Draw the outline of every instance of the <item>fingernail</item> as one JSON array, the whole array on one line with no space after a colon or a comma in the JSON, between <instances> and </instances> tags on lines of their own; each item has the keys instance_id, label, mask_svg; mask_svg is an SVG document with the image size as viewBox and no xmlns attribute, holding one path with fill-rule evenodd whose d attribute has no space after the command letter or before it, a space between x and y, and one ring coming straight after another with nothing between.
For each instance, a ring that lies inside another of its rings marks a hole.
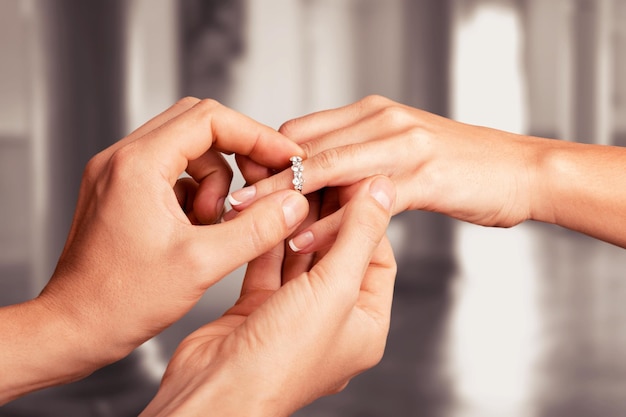
<instances>
[{"instance_id":1,"label":"fingernail","mask_svg":"<svg viewBox=\"0 0 626 417\"><path fill-rule=\"evenodd\" d=\"M256 188L253 184L253 186L249 186L236 191L232 193L227 197L232 206L237 206L245 203L251 200L255 197L256 193Z\"/></svg>"},{"instance_id":2,"label":"fingernail","mask_svg":"<svg viewBox=\"0 0 626 417\"><path fill-rule=\"evenodd\" d=\"M238 212L234 210L230 210L225 213L224 214L221 219L221 223L224 223L229 221L233 219L237 216Z\"/></svg>"},{"instance_id":3,"label":"fingernail","mask_svg":"<svg viewBox=\"0 0 626 417\"><path fill-rule=\"evenodd\" d=\"M314 236L311 231L307 231L298 235L292 239L288 241L289 246L293 252L298 252L304 249L312 244L314 240Z\"/></svg>"},{"instance_id":4,"label":"fingernail","mask_svg":"<svg viewBox=\"0 0 626 417\"><path fill-rule=\"evenodd\" d=\"M297 225L306 215L306 209L304 209L303 201L303 197L296 195L292 194L283 200L282 206L285 222L288 228L291 228Z\"/></svg>"},{"instance_id":5,"label":"fingernail","mask_svg":"<svg viewBox=\"0 0 626 417\"><path fill-rule=\"evenodd\" d=\"M223 197L219 199L216 204L216 213L218 213L218 219L222 218L223 215L225 211L225 198Z\"/></svg>"},{"instance_id":6,"label":"fingernail","mask_svg":"<svg viewBox=\"0 0 626 417\"><path fill-rule=\"evenodd\" d=\"M389 185L389 181L381 178L377 178L370 185L370 193L374 199L378 202L388 211L391 209L392 202L391 191Z\"/></svg>"}]
</instances>

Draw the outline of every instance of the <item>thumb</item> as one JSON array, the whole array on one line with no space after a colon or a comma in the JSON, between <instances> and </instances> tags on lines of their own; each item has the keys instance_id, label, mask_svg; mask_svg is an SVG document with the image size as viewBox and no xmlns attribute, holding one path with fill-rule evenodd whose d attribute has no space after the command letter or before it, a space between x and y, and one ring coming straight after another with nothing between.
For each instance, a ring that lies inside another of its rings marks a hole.
<instances>
[{"instance_id":1,"label":"thumb","mask_svg":"<svg viewBox=\"0 0 626 417\"><path fill-rule=\"evenodd\" d=\"M308 203L306 198L298 192L287 190L282 190L259 200L241 212L233 219L227 222L210 226L198 226L201 232L197 243L199 252L205 257L210 256L210 285L244 264L269 251L279 243L285 240L308 215Z\"/></svg>"}]
</instances>

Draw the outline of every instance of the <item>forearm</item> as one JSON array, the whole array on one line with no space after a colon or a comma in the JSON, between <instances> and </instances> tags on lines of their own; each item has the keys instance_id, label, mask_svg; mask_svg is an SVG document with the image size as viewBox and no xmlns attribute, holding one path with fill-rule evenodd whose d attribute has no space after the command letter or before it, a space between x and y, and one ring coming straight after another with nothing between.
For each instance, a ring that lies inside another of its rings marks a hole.
<instances>
[{"instance_id":1,"label":"forearm","mask_svg":"<svg viewBox=\"0 0 626 417\"><path fill-rule=\"evenodd\" d=\"M282 393L283 401L276 400L278 388L270 384L258 382L250 368L232 367L227 362L221 365L212 366L200 373L190 376L193 372L171 378L165 377L157 394L139 417L183 417L195 415L217 415L225 417L247 416L252 417L282 417L291 414L285 410L289 397L289 393ZM267 395L268 388L274 395ZM267 372L280 372L276 370Z\"/></svg>"},{"instance_id":2,"label":"forearm","mask_svg":"<svg viewBox=\"0 0 626 417\"><path fill-rule=\"evenodd\" d=\"M626 148L584 144L551 140L544 140L538 149L537 160L537 172L532 214L534 220L552 223L577 231L622 247L626 247Z\"/></svg>"},{"instance_id":3,"label":"forearm","mask_svg":"<svg viewBox=\"0 0 626 417\"><path fill-rule=\"evenodd\" d=\"M63 384L85 377L95 369L88 358L89 351L82 346L81 335L76 332L59 316L51 313L44 304L35 299L24 303L0 308L0 370L0 404L4 404L30 392L47 387Z\"/></svg>"}]
</instances>

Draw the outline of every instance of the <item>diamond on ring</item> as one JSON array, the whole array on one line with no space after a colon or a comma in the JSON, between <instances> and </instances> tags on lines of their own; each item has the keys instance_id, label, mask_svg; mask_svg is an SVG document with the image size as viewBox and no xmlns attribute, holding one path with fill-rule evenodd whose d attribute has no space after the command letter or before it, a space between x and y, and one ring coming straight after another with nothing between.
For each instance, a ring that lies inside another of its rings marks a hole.
<instances>
[{"instance_id":1,"label":"diamond on ring","mask_svg":"<svg viewBox=\"0 0 626 417\"><path fill-rule=\"evenodd\" d=\"M292 164L293 178L292 182L296 191L302 192L302 188L304 183L303 172L302 158L299 156L291 156L290 160Z\"/></svg>"}]
</instances>

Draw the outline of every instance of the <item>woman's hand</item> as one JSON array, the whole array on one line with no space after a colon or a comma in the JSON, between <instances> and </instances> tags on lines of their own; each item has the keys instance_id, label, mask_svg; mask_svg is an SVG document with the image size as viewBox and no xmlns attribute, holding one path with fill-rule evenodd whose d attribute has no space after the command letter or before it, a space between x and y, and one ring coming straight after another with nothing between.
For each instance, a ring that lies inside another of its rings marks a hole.
<instances>
[{"instance_id":1,"label":"woman's hand","mask_svg":"<svg viewBox=\"0 0 626 417\"><path fill-rule=\"evenodd\" d=\"M467 125L394 102L385 98L372 96L346 107L316 113L285 123L279 131L303 147L308 157L304 162L304 194L329 186L348 186L374 174L386 175L394 181L398 191L394 209L395 213L410 209L419 209L443 213L459 219L483 225L509 227L530 218L536 183L535 165L538 157L535 139L482 127ZM234 206L238 211L257 198L279 189L289 188L292 177L289 170L257 182L268 171L242 155L237 159L250 184L256 182L255 187L234 192L231 197L242 203Z\"/></svg>"},{"instance_id":2,"label":"woman's hand","mask_svg":"<svg viewBox=\"0 0 626 417\"><path fill-rule=\"evenodd\" d=\"M280 131L303 147L309 157L304 163L304 192L308 193L326 186L348 186L362 178L376 174L384 174L394 181L398 190L394 212L416 209L438 212L472 223L488 226L510 227L530 219L559 225L626 248L626 198L622 192L626 187L626 177L622 174L626 161L626 147L579 143L520 135L488 128L464 124L374 96L345 107L313 114L285 123ZM288 170L256 183L254 187L235 192L231 196L242 203L235 206L239 211L254 200L275 190L290 187L291 174ZM258 164L243 156L238 158L243 171L253 180L265 172ZM338 221L330 216L325 225L318 224L304 234L333 226Z\"/></svg>"},{"instance_id":3,"label":"woman's hand","mask_svg":"<svg viewBox=\"0 0 626 417\"><path fill-rule=\"evenodd\" d=\"M236 268L266 252L287 237L307 215L308 206L305 198L296 192L284 190L264 198L232 222L204 226L195 224L211 223L220 215L232 175L219 152L233 152L246 155L260 164L275 168L287 167L291 155L303 153L300 147L277 132L213 101L189 98L181 101L90 161L85 171L72 227L54 275L36 300L1 310L0 331L7 336L0 343L0 403L36 389L84 377L98 368L121 358L184 315L199 299L207 288ZM191 177L178 181L185 170Z\"/></svg>"},{"instance_id":4,"label":"woman's hand","mask_svg":"<svg viewBox=\"0 0 626 417\"><path fill-rule=\"evenodd\" d=\"M382 176L362 182L345 209L336 239L330 248L319 247L318 260L309 270L287 280L282 273L284 249L282 244L250 263L244 281L240 299L224 316L194 332L183 341L175 353L164 376L159 393L141 416L241 415L252 416L286 416L319 397L341 390L353 376L376 364L382 356L388 331L395 270L395 263L389 243L384 237L395 193L392 182Z\"/></svg>"}]
</instances>

